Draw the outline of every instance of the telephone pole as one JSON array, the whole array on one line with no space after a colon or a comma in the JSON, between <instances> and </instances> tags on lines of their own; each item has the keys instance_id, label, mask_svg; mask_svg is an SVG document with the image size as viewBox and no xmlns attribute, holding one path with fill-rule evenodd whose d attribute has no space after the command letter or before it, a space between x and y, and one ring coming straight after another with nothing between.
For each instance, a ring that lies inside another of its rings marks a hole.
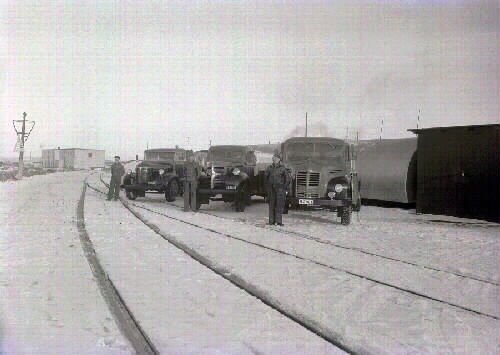
<instances>
[{"instance_id":1,"label":"telephone pole","mask_svg":"<svg viewBox=\"0 0 500 355\"><path fill-rule=\"evenodd\" d=\"M26 119L27 113L23 111L23 120L13 120L13 125L15 130L18 137L18 140L16 144L16 149L20 150L19 151L19 155L18 170L17 178L20 179L23 177L24 163L24 145L34 127L35 123L34 121L28 121L28 124L32 124L29 132L26 132L26 123L27 123ZM16 126L16 123L21 124L21 129L20 132Z\"/></svg>"},{"instance_id":2,"label":"telephone pole","mask_svg":"<svg viewBox=\"0 0 500 355\"><path fill-rule=\"evenodd\" d=\"M307 111L306 114L306 118L305 116L306 121L305 128L305 137L307 137L307 135L308 131L307 133L308 127L308 122Z\"/></svg>"}]
</instances>

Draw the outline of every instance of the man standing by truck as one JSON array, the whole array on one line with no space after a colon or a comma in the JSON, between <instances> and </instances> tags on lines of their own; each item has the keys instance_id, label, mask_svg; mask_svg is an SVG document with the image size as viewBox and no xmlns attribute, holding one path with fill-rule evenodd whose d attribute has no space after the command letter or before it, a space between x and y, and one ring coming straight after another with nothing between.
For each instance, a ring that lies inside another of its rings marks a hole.
<instances>
[{"instance_id":1,"label":"man standing by truck","mask_svg":"<svg viewBox=\"0 0 500 355\"><path fill-rule=\"evenodd\" d=\"M286 193L291 180L288 172L281 162L281 157L279 153L275 153L272 158L273 162L266 170L265 175L265 181L267 189L269 208L269 224L271 225L278 224L279 226L283 226L282 220L282 216L285 205L286 197Z\"/></svg>"},{"instance_id":2,"label":"man standing by truck","mask_svg":"<svg viewBox=\"0 0 500 355\"><path fill-rule=\"evenodd\" d=\"M190 156L184 166L184 180L185 178L184 187L184 211L197 210L197 181L201 170L199 164L195 160L194 156Z\"/></svg>"},{"instance_id":3,"label":"man standing by truck","mask_svg":"<svg viewBox=\"0 0 500 355\"><path fill-rule=\"evenodd\" d=\"M111 177L108 194L107 199L109 202L114 196L114 200L117 200L119 196L120 185L121 183L121 179L125 172L124 166L120 163L120 159L119 155L114 157L115 161L111 167Z\"/></svg>"}]
</instances>

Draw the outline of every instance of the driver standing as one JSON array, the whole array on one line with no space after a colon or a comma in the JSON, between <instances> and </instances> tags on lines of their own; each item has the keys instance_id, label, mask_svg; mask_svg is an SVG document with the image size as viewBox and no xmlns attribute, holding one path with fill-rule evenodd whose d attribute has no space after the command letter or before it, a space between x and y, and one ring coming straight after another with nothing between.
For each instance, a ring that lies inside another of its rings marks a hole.
<instances>
[{"instance_id":1,"label":"driver standing","mask_svg":"<svg viewBox=\"0 0 500 355\"><path fill-rule=\"evenodd\" d=\"M272 158L273 162L266 170L265 175L265 181L268 193L269 213L269 224L271 225L278 224L279 226L283 226L282 219L282 215L284 210L286 199L286 192L291 181L289 173L282 163L282 159L280 153L275 153Z\"/></svg>"}]
</instances>

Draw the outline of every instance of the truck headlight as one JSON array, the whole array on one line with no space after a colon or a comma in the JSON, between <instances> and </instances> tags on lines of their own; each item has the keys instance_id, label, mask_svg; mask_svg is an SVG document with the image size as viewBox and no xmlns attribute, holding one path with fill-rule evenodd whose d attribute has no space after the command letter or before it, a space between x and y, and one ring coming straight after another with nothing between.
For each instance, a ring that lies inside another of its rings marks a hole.
<instances>
[{"instance_id":1,"label":"truck headlight","mask_svg":"<svg viewBox=\"0 0 500 355\"><path fill-rule=\"evenodd\" d=\"M164 169L160 169L159 172L160 175L163 175L165 171Z\"/></svg>"},{"instance_id":2,"label":"truck headlight","mask_svg":"<svg viewBox=\"0 0 500 355\"><path fill-rule=\"evenodd\" d=\"M232 172L234 176L235 175L239 175L240 173L240 169L238 168L234 168Z\"/></svg>"},{"instance_id":3,"label":"truck headlight","mask_svg":"<svg viewBox=\"0 0 500 355\"><path fill-rule=\"evenodd\" d=\"M339 193L343 191L344 187L342 184L336 184L334 188L335 192Z\"/></svg>"}]
</instances>

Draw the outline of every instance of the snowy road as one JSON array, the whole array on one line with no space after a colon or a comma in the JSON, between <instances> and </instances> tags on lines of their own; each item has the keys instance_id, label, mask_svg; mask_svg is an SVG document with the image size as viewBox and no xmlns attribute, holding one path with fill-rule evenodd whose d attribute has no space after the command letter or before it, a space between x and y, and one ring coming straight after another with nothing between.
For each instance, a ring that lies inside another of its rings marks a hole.
<instances>
[{"instance_id":1,"label":"snowy road","mask_svg":"<svg viewBox=\"0 0 500 355\"><path fill-rule=\"evenodd\" d=\"M229 205L221 202L203 206L199 213L181 212L181 199L169 205L159 194L124 202L145 224L138 219L120 202L105 201L101 193L87 188L84 209L86 230L102 266L139 324L161 353L340 353L342 348L355 353L499 353L498 225L465 220L433 222L438 217L418 216L410 211L365 207L350 227L341 226L328 212L293 211L284 218L285 228L265 226L267 206L257 200L243 213L232 212ZM2 310L0 339L4 353L128 353L134 350L120 333L98 290L80 245L76 225L76 208L86 174L74 172L40 176L14 183L1 184L0 294ZM97 173L88 179L91 187L105 191ZM174 246L172 242L209 267L204 266Z\"/></svg>"}]
</instances>

